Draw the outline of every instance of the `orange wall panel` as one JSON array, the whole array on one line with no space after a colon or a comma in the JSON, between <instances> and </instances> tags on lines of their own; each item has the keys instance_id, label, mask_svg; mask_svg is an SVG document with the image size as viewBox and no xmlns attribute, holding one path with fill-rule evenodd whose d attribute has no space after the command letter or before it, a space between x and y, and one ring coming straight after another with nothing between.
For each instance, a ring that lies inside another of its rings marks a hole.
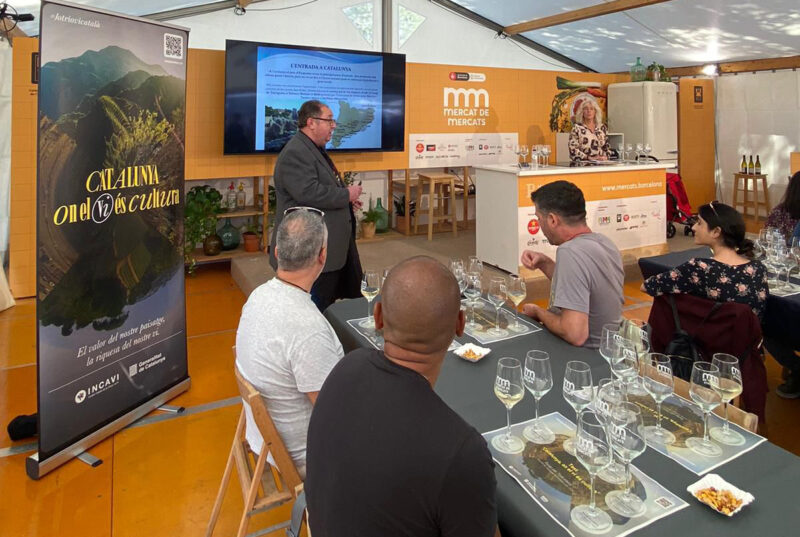
<instances>
[{"instance_id":1,"label":"orange wall panel","mask_svg":"<svg viewBox=\"0 0 800 537\"><path fill-rule=\"evenodd\" d=\"M679 169L692 209L716 199L715 174L715 118L714 81L709 79L681 78L679 84Z\"/></svg>"},{"instance_id":2,"label":"orange wall panel","mask_svg":"<svg viewBox=\"0 0 800 537\"><path fill-rule=\"evenodd\" d=\"M15 38L13 50L11 136L11 171L9 242L9 286L13 296L19 298L35 296L36 287L36 238L35 234L36 186L36 177L37 85L31 83L31 60L33 52L38 52L38 38Z\"/></svg>"},{"instance_id":3,"label":"orange wall panel","mask_svg":"<svg viewBox=\"0 0 800 537\"><path fill-rule=\"evenodd\" d=\"M800 152L792 152L790 155L790 169L792 175L800 170Z\"/></svg>"}]
</instances>

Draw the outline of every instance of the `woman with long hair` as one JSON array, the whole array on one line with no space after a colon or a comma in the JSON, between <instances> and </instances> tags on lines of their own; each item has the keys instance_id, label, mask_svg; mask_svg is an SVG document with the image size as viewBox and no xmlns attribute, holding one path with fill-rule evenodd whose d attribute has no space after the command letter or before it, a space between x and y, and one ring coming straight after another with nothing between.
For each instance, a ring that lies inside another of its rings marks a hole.
<instances>
[{"instance_id":1,"label":"woman with long hair","mask_svg":"<svg viewBox=\"0 0 800 537\"><path fill-rule=\"evenodd\" d=\"M783 197L780 203L774 207L768 216L765 226L770 227L778 228L786 239L792 236L794 230L800 223L800 171L797 171L790 179Z\"/></svg>"},{"instance_id":2,"label":"woman with long hair","mask_svg":"<svg viewBox=\"0 0 800 537\"><path fill-rule=\"evenodd\" d=\"M745 224L741 214L729 205L714 201L699 208L697 221L692 228L695 233L694 243L711 247L713 258L693 258L679 266L649 278L642 284L642 290L652 296L673 293L689 294L719 302L733 301L749 305L755 314L761 319L765 309L768 292L766 268L760 262L753 259L753 242L745 237Z\"/></svg>"},{"instance_id":3,"label":"woman with long hair","mask_svg":"<svg viewBox=\"0 0 800 537\"><path fill-rule=\"evenodd\" d=\"M568 144L570 160L574 161L589 160L607 160L609 155L609 147L607 126L603 123L602 112L596 101L587 98L581 101L575 114L572 131L570 133Z\"/></svg>"}]
</instances>

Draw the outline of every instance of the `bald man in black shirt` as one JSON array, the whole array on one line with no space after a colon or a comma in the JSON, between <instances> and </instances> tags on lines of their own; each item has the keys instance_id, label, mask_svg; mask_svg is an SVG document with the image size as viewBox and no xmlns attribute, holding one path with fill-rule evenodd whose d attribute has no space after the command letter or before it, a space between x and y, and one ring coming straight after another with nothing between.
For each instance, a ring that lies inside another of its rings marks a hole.
<instances>
[{"instance_id":1,"label":"bald man in black shirt","mask_svg":"<svg viewBox=\"0 0 800 537\"><path fill-rule=\"evenodd\" d=\"M483 437L443 402L433 390L452 337L463 334L464 316L460 308L459 287L449 270L431 258L422 256L407 260L393 268L384 283L381 302L375 305L375 326L384 331L384 351L361 349L348 354L336 365L322 387L310 421L308 437L306 493L308 501L309 525L315 537L359 537L427 536L490 537L496 534L496 520L494 464Z\"/></svg>"}]
</instances>

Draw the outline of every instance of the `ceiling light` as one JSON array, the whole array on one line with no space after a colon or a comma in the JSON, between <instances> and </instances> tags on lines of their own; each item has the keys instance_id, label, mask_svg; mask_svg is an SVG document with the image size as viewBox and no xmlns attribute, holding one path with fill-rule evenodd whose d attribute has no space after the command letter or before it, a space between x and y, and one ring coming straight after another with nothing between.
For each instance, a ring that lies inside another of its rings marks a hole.
<instances>
[{"instance_id":1,"label":"ceiling light","mask_svg":"<svg viewBox=\"0 0 800 537\"><path fill-rule=\"evenodd\" d=\"M701 71L704 75L711 76L717 76L718 74L718 68L717 64L708 64L703 67Z\"/></svg>"}]
</instances>

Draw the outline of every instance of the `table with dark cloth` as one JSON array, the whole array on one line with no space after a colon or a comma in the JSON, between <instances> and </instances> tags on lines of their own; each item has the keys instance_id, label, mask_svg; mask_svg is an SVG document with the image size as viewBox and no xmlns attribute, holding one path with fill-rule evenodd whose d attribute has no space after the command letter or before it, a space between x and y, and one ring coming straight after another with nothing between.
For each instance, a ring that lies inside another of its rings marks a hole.
<instances>
[{"instance_id":1,"label":"table with dark cloth","mask_svg":"<svg viewBox=\"0 0 800 537\"><path fill-rule=\"evenodd\" d=\"M679 464L650 448L634 461L635 465L688 503L689 507L637 531L636 535L659 537L665 535L717 535L751 537L755 535L789 535L797 533L796 506L795 498L800 477L800 458L768 442L764 442L753 450L714 470L729 482L754 495L757 500L730 520L701 504L686 491L686 487L701 478ZM581 360L590 364L595 385L602 378L611 376L609 367L597 351L573 347L545 330L488 345L493 351L477 363L466 362L452 353L447 353L435 390L446 403L481 433L504 427L506 422L505 408L492 392L499 357L510 356L523 361L528 350L537 349L549 352L552 364L554 387L540 402L541 416L556 410L574 422L576 414L561 396L566 361ZM501 468L496 468L498 513L501 532L504 537L560 536L568 534ZM372 347L369 343L347 324L347 320L363 317L366 307L364 298L338 302L327 309L325 314L341 341L346 352L359 347ZM527 393L523 401L512 409L511 418L514 423L531 420L534 413L533 398ZM464 335L458 341L478 343L473 339Z\"/></svg>"},{"instance_id":2,"label":"table with dark cloth","mask_svg":"<svg viewBox=\"0 0 800 537\"><path fill-rule=\"evenodd\" d=\"M800 349L800 297L800 293L786 297L782 297L770 295L767 300L766 308L762 322L763 334L780 339L789 343L796 349ZM695 257L712 257L711 250L707 247L698 247L693 249L665 254L659 256L639 258L639 266L644 279L675 267ZM793 278L795 284L800 282Z\"/></svg>"}]
</instances>

